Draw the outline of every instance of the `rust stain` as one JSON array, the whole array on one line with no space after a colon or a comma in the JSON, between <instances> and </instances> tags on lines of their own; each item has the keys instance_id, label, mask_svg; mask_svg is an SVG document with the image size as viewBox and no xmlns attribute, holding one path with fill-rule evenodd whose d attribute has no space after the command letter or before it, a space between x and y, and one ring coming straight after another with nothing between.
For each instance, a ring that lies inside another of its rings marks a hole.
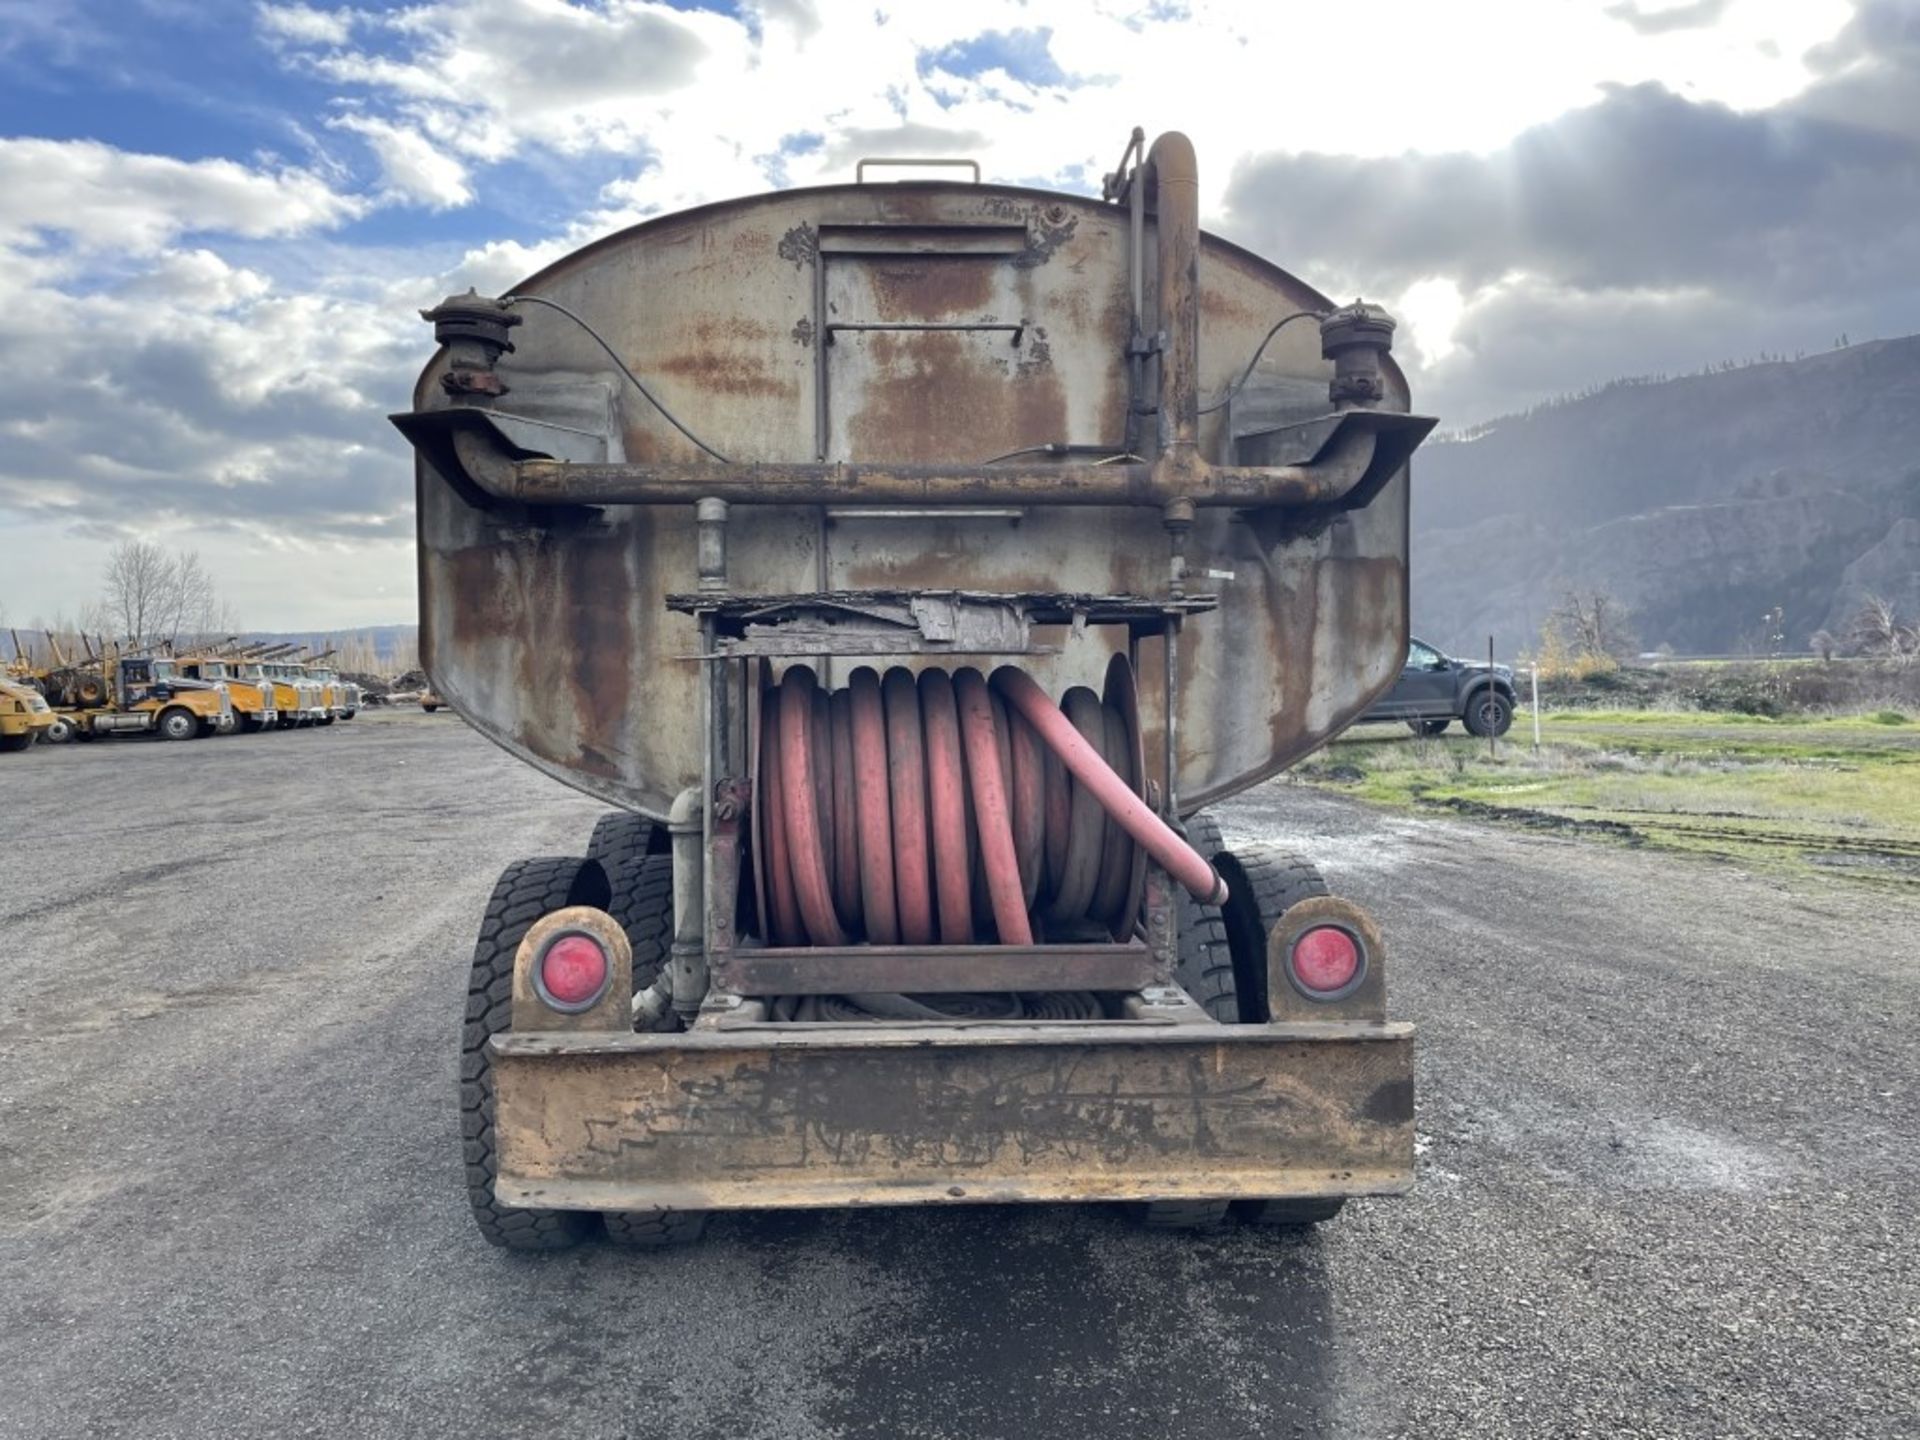
<instances>
[{"instance_id":1,"label":"rust stain","mask_svg":"<svg viewBox=\"0 0 1920 1440\"><path fill-rule=\"evenodd\" d=\"M947 332L869 334L874 375L861 396L846 399L859 407L848 423L850 460L925 464L989 456L1023 446L1044 444L1063 438L1066 422L1066 398L1057 373L1049 369L1014 378L1012 350L999 335L977 337Z\"/></svg>"},{"instance_id":2,"label":"rust stain","mask_svg":"<svg viewBox=\"0 0 1920 1440\"><path fill-rule=\"evenodd\" d=\"M736 395L792 397L798 393L798 380L790 375L771 373L760 355L707 351L678 355L655 363L658 370L686 380L702 391Z\"/></svg>"},{"instance_id":3,"label":"rust stain","mask_svg":"<svg viewBox=\"0 0 1920 1440\"><path fill-rule=\"evenodd\" d=\"M862 267L876 312L875 319L889 322L927 320L978 319L993 305L995 277L1002 257L955 257L887 258Z\"/></svg>"}]
</instances>

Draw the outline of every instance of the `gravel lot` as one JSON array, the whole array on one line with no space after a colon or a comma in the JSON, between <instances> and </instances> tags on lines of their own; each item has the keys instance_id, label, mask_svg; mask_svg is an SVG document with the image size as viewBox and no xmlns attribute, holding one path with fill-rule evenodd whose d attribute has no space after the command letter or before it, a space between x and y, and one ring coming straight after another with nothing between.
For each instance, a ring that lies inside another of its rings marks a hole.
<instances>
[{"instance_id":1,"label":"gravel lot","mask_svg":"<svg viewBox=\"0 0 1920 1440\"><path fill-rule=\"evenodd\" d=\"M1231 1230L1200 1238L1143 1233L1105 1207L723 1217L700 1248L651 1258L596 1245L546 1260L493 1252L472 1232L460 1187L454 1088L456 1032L472 928L496 873L511 858L581 849L598 807L501 755L451 717L401 712L299 733L172 744L124 740L0 757L0 955L0 1436L111 1436L1023 1437L1242 1436L1913 1436L1920 1427L1920 903L1833 881L1784 884L1703 862L1378 813L1282 784L1227 806L1228 832L1299 839L1340 889L1375 909L1393 943L1394 1013L1420 1022L1421 1184L1410 1199L1359 1203L1316 1238Z\"/></svg>"}]
</instances>

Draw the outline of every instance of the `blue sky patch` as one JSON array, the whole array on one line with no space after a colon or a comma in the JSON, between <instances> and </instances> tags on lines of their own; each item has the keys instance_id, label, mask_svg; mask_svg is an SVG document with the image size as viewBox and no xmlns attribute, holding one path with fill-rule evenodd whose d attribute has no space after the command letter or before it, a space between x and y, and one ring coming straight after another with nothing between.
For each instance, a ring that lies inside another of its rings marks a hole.
<instances>
[{"instance_id":1,"label":"blue sky patch","mask_svg":"<svg viewBox=\"0 0 1920 1440\"><path fill-rule=\"evenodd\" d=\"M1036 87L1069 86L1073 81L1050 53L1051 27L1034 28L984 32L967 40L955 42L937 50L922 52L917 61L918 72L923 78L937 70L964 79L998 69L1014 79Z\"/></svg>"}]
</instances>

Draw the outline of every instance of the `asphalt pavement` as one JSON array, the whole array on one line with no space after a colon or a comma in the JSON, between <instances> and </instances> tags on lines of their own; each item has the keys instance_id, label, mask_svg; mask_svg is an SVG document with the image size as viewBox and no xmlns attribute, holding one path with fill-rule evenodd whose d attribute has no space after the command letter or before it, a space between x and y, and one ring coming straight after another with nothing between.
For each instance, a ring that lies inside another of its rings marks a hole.
<instances>
[{"instance_id":1,"label":"asphalt pavement","mask_svg":"<svg viewBox=\"0 0 1920 1440\"><path fill-rule=\"evenodd\" d=\"M1228 836L1290 840L1380 918L1391 943L1392 1012L1419 1024L1419 1187L1410 1198L1359 1202L1319 1233L1147 1234L1112 1207L967 1208L720 1217L697 1248L653 1256L594 1244L553 1258L504 1255L479 1241L461 1191L455 1087L457 1035L472 930L496 874L512 858L581 851L600 807L500 754L453 717L403 711L311 731L186 742L114 740L0 758L0 1437L174 1437L1000 1437L1913 1437L1920 1426L1920 902L1852 881L1792 880L1577 840L1390 815L1279 781L1223 808Z\"/></svg>"}]
</instances>

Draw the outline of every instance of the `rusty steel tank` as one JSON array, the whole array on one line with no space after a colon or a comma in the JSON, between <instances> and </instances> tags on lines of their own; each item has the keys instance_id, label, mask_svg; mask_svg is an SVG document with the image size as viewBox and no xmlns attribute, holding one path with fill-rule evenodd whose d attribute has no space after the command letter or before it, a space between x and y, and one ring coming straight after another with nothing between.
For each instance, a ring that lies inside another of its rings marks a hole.
<instances>
[{"instance_id":1,"label":"rusty steel tank","mask_svg":"<svg viewBox=\"0 0 1920 1440\"><path fill-rule=\"evenodd\" d=\"M498 881L476 946L461 1048L468 1195L485 1238L520 1249L569 1244L593 1224L634 1245L689 1239L711 1209L967 1201L1140 1200L1150 1224L1197 1229L1241 1205L1272 1224L1318 1223L1351 1195L1399 1193L1412 1184L1412 1026L1389 1022L1379 927L1301 861L1259 845L1230 849L1203 810L1307 754L1357 717L1400 670L1407 637L1408 459L1435 422L1411 414L1385 311L1331 301L1278 267L1199 230L1196 158L1184 136L1135 133L1101 199L952 180L857 183L757 196L663 217L587 246L501 296L455 295L425 314L441 344L396 423L417 449L421 654L437 695L514 755L614 806L583 857L518 861Z\"/></svg>"},{"instance_id":2,"label":"rusty steel tank","mask_svg":"<svg viewBox=\"0 0 1920 1440\"><path fill-rule=\"evenodd\" d=\"M445 347L423 374L401 427L418 446L421 655L437 689L470 723L524 760L608 802L663 819L676 793L702 778L699 622L665 600L699 588L696 504L724 501L728 576L759 594L961 592L1218 597L1180 630L1173 687L1148 686L1141 718L1151 740L1172 721L1175 765L1165 784L1183 814L1259 782L1338 734L1399 671L1407 639L1408 455L1434 422L1411 415L1385 312L1329 299L1264 259L1198 230L1193 149L1176 134L1109 185L1110 200L973 183L895 182L783 191L666 216L589 245L522 283L507 301L453 296L432 314ZM1048 690L1098 683L1114 639L1069 625L1059 654L1025 662Z\"/></svg>"}]
</instances>

